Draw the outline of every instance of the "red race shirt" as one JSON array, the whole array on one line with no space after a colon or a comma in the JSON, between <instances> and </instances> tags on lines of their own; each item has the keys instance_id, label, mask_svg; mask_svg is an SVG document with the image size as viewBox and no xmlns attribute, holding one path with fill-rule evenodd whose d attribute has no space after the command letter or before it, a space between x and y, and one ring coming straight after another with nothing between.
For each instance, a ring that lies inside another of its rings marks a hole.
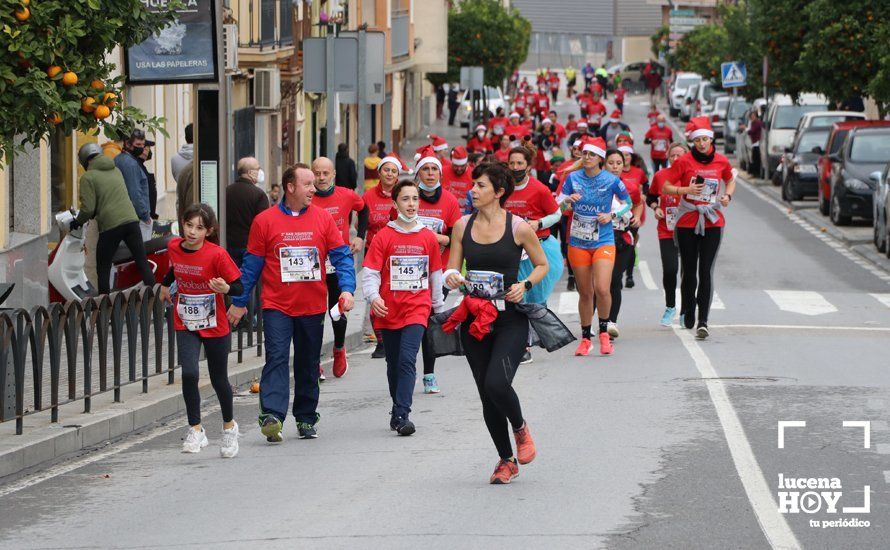
<instances>
[{"instance_id":1,"label":"red race shirt","mask_svg":"<svg viewBox=\"0 0 890 550\"><path fill-rule=\"evenodd\" d=\"M509 158L510 148L499 148L494 154L498 161L503 163L507 163Z\"/></svg>"},{"instance_id":2,"label":"red race shirt","mask_svg":"<svg viewBox=\"0 0 890 550\"><path fill-rule=\"evenodd\" d=\"M618 103L623 103L625 98L626 90L622 87L617 88L614 93L615 95L615 102Z\"/></svg>"},{"instance_id":3,"label":"red race shirt","mask_svg":"<svg viewBox=\"0 0 890 550\"><path fill-rule=\"evenodd\" d=\"M270 208L256 216L250 230L246 251L262 258L265 263L261 274L262 288L262 308L278 310L290 316L307 316L327 312L327 292L325 263L329 250L346 245L332 217L326 210L312 204L299 216L288 215L279 207Z\"/></svg>"},{"instance_id":4,"label":"red race shirt","mask_svg":"<svg viewBox=\"0 0 890 550\"><path fill-rule=\"evenodd\" d=\"M378 232L384 228L391 218L391 213L394 208L393 199L388 195L384 195L381 185L379 184L364 193L363 199L368 208L369 212L368 227L366 235L366 248L369 246L373 238Z\"/></svg>"},{"instance_id":5,"label":"red race shirt","mask_svg":"<svg viewBox=\"0 0 890 550\"><path fill-rule=\"evenodd\" d=\"M567 131L566 127L557 122L554 125L554 131L560 141L564 140L567 136Z\"/></svg>"},{"instance_id":6,"label":"red race shirt","mask_svg":"<svg viewBox=\"0 0 890 550\"><path fill-rule=\"evenodd\" d=\"M317 192L313 199L313 205L317 206L326 210L331 214L339 230L345 243L349 243L350 239L350 225L349 221L350 213L354 211L359 212L364 208L365 204L362 198L351 189L339 186L334 186L334 192L329 196L320 196Z\"/></svg>"},{"instance_id":7,"label":"red race shirt","mask_svg":"<svg viewBox=\"0 0 890 550\"><path fill-rule=\"evenodd\" d=\"M659 207L665 213L665 217L659 220L657 226L658 239L672 239L674 234L673 229L668 227L667 223L667 219L670 213L671 220L675 223L677 210L676 209L679 204L679 197L675 195L670 195L663 193L663 186L669 175L669 168L665 168L658 171L653 177L650 187L649 194L659 195Z\"/></svg>"},{"instance_id":8,"label":"red race shirt","mask_svg":"<svg viewBox=\"0 0 890 550\"><path fill-rule=\"evenodd\" d=\"M467 150L470 152L487 153L491 153L493 150L493 146L491 142L488 138L484 138L480 139L475 135L467 142Z\"/></svg>"},{"instance_id":9,"label":"red race shirt","mask_svg":"<svg viewBox=\"0 0 890 550\"><path fill-rule=\"evenodd\" d=\"M372 322L375 329L399 329L412 324L420 324L426 328L432 305L431 281L430 276L434 272L442 269L438 243L433 232L425 228L418 232L402 233L389 226L381 230L365 255L363 265L367 268L379 271L381 276L380 295L389 311L388 315L382 319L372 315ZM427 288L417 290L393 290L393 279L391 268L400 261L398 257L414 256L412 264L422 258L427 262L426 281Z\"/></svg>"},{"instance_id":10,"label":"red race shirt","mask_svg":"<svg viewBox=\"0 0 890 550\"><path fill-rule=\"evenodd\" d=\"M556 75L552 75L549 80L550 86L550 90L552 91L557 90L559 89L560 81L559 77Z\"/></svg>"},{"instance_id":11,"label":"red race shirt","mask_svg":"<svg viewBox=\"0 0 890 550\"><path fill-rule=\"evenodd\" d=\"M530 134L530 128L521 122L520 124L516 125L510 125L505 128L505 135L512 136L518 140L519 140L525 136Z\"/></svg>"},{"instance_id":12,"label":"red race shirt","mask_svg":"<svg viewBox=\"0 0 890 550\"><path fill-rule=\"evenodd\" d=\"M442 173L441 182L444 190L452 194L457 200L462 212L466 204L467 193L473 185L472 174L473 166L468 163L463 174L459 175L455 173L453 165L443 169Z\"/></svg>"},{"instance_id":13,"label":"red race shirt","mask_svg":"<svg viewBox=\"0 0 890 550\"><path fill-rule=\"evenodd\" d=\"M420 202L418 210L419 221L429 228L435 233L442 234L450 233L450 230L461 217L461 210L457 199L443 188L439 200L435 204L428 202L424 196L423 192L420 193ZM441 252L441 264L447 266L450 253L450 247L445 247Z\"/></svg>"},{"instance_id":14,"label":"red race shirt","mask_svg":"<svg viewBox=\"0 0 890 550\"><path fill-rule=\"evenodd\" d=\"M230 332L223 295L215 292L209 288L209 279L220 277L230 284L240 277L240 272L227 252L218 245L205 241L201 248L195 251L185 251L181 246L183 238L172 238L167 247L171 269L173 269L177 286L176 305L174 309L174 330L188 330L186 323L193 327L205 326L209 328L193 329L202 337L211 338L227 336Z\"/></svg>"},{"instance_id":15,"label":"red race shirt","mask_svg":"<svg viewBox=\"0 0 890 550\"><path fill-rule=\"evenodd\" d=\"M549 110L550 104L549 98L546 93L544 94L535 94L533 112L537 112L542 114L542 116L546 116Z\"/></svg>"},{"instance_id":16,"label":"red race shirt","mask_svg":"<svg viewBox=\"0 0 890 550\"><path fill-rule=\"evenodd\" d=\"M500 117L494 117L489 120L488 124L488 128L494 132L494 129L499 126L502 132L509 124L509 120L505 115Z\"/></svg>"},{"instance_id":17,"label":"red race shirt","mask_svg":"<svg viewBox=\"0 0 890 550\"><path fill-rule=\"evenodd\" d=\"M668 158L668 150L673 138L672 130L668 127L660 128L656 125L652 125L643 137L651 142L651 148L650 155L652 159L665 160Z\"/></svg>"},{"instance_id":18,"label":"red race shirt","mask_svg":"<svg viewBox=\"0 0 890 550\"><path fill-rule=\"evenodd\" d=\"M607 114L607 110L604 104L600 101L595 101L591 100L586 105L586 109L589 122L595 125L600 124L601 126L603 117Z\"/></svg>"},{"instance_id":19,"label":"red race shirt","mask_svg":"<svg viewBox=\"0 0 890 550\"><path fill-rule=\"evenodd\" d=\"M530 176L527 185L522 189L515 189L506 202L505 209L527 221L539 220L544 217L557 211L559 208L550 190L540 181ZM550 235L550 228L542 228L535 232L539 238L545 238Z\"/></svg>"},{"instance_id":20,"label":"red race shirt","mask_svg":"<svg viewBox=\"0 0 890 550\"><path fill-rule=\"evenodd\" d=\"M578 124L577 120L573 119L573 120L568 121L564 129L567 132L574 132L577 128Z\"/></svg>"},{"instance_id":21,"label":"red race shirt","mask_svg":"<svg viewBox=\"0 0 890 550\"><path fill-rule=\"evenodd\" d=\"M685 195L685 199L692 204L716 204L722 191L721 187L725 187L725 183L732 178L732 167L726 157L715 152L713 160L707 164L702 164L695 160L691 153L687 153L680 157L669 169L667 179L671 184L682 187L686 187L694 183L697 176L704 178L705 188L701 195ZM687 212L678 221L676 227L681 228L694 228L697 222L698 212ZM705 224L706 228L725 226L725 219L721 210L717 210L718 221L713 223L706 219Z\"/></svg>"}]
</instances>

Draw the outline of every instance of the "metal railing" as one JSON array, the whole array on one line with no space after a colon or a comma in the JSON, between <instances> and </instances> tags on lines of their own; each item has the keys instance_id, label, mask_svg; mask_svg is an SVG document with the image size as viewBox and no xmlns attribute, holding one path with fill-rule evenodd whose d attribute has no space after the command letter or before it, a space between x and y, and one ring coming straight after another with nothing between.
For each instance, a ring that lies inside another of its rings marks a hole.
<instances>
[{"instance_id":1,"label":"metal railing","mask_svg":"<svg viewBox=\"0 0 890 550\"><path fill-rule=\"evenodd\" d=\"M157 293L160 286L122 291L77 301L35 307L29 310L19 309L0 311L0 422L16 420L16 434L23 434L23 417L50 409L51 422L58 423L60 406L83 400L83 413L91 413L92 397L112 391L114 402L121 402L121 388L140 382L142 394L148 392L150 378L167 375L167 384L173 384L177 367L172 308L161 301ZM234 334L237 363L243 362L243 353L256 346L257 357L262 355L262 316L255 316L260 291L258 286L248 307L248 312ZM109 359L109 339L113 347Z\"/></svg>"},{"instance_id":2,"label":"metal railing","mask_svg":"<svg viewBox=\"0 0 890 550\"><path fill-rule=\"evenodd\" d=\"M236 10L234 15L239 24L239 47L255 47L261 50L294 45L293 28L294 9L292 0L251 0L247 5L247 9ZM236 6L241 6L240 2Z\"/></svg>"},{"instance_id":3,"label":"metal railing","mask_svg":"<svg viewBox=\"0 0 890 550\"><path fill-rule=\"evenodd\" d=\"M409 31L410 15L407 10L402 10L398 11L393 11L392 15L391 40L391 58L396 59L409 55Z\"/></svg>"}]
</instances>

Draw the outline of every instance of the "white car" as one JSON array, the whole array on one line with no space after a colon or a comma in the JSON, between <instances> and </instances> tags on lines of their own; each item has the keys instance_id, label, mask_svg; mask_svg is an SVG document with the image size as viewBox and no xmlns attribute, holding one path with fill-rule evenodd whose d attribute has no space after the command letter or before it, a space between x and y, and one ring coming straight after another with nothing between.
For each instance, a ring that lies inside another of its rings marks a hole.
<instances>
[{"instance_id":1,"label":"white car","mask_svg":"<svg viewBox=\"0 0 890 550\"><path fill-rule=\"evenodd\" d=\"M724 129L731 96L724 94L715 94L713 97L713 102L703 109L702 115L710 118L713 130L715 134L715 139L724 138Z\"/></svg>"},{"instance_id":2,"label":"white car","mask_svg":"<svg viewBox=\"0 0 890 550\"><path fill-rule=\"evenodd\" d=\"M679 119L684 122L688 122L694 116L695 104L695 99L698 95L698 91L701 85L701 81L696 83L692 84L687 88L682 100L679 111Z\"/></svg>"},{"instance_id":3,"label":"white car","mask_svg":"<svg viewBox=\"0 0 890 550\"><path fill-rule=\"evenodd\" d=\"M828 99L818 94L806 93L801 95L797 104L788 95L780 94L774 95L769 102L766 115L763 121L764 128L760 146L761 162L761 179L772 180L778 186L779 180L774 178L779 168L780 159L784 156L786 148L791 146L798 126L801 119L806 113L827 110Z\"/></svg>"},{"instance_id":4,"label":"white car","mask_svg":"<svg viewBox=\"0 0 890 550\"><path fill-rule=\"evenodd\" d=\"M675 117L679 115L687 89L694 84L701 82L702 77L696 73L686 72L679 72L674 75L670 88L670 116Z\"/></svg>"},{"instance_id":5,"label":"white car","mask_svg":"<svg viewBox=\"0 0 890 550\"><path fill-rule=\"evenodd\" d=\"M484 100L489 112L489 116L493 117L499 108L503 108L506 115L507 111L507 104L502 89L498 87L484 86ZM461 97L457 117L461 127L468 127L469 125L472 107L468 90L465 90ZM483 113L476 113L476 120L479 121L483 119ZM476 90L476 96L478 97L480 91Z\"/></svg>"}]
</instances>

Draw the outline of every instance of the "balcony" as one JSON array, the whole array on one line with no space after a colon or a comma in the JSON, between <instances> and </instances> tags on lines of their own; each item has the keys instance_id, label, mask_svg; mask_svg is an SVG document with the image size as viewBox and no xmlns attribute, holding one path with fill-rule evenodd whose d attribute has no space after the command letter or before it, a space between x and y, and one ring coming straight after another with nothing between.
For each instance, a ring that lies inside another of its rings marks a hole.
<instances>
[{"instance_id":1,"label":"balcony","mask_svg":"<svg viewBox=\"0 0 890 550\"><path fill-rule=\"evenodd\" d=\"M292 0L239 0L233 3L233 16L239 25L239 63L252 65L275 61L292 54L294 45L293 28L294 10Z\"/></svg>"},{"instance_id":2,"label":"balcony","mask_svg":"<svg viewBox=\"0 0 890 550\"><path fill-rule=\"evenodd\" d=\"M393 10L391 18L392 23L391 32L391 57L393 61L409 56L410 51L409 45L410 31L410 14L409 10Z\"/></svg>"}]
</instances>

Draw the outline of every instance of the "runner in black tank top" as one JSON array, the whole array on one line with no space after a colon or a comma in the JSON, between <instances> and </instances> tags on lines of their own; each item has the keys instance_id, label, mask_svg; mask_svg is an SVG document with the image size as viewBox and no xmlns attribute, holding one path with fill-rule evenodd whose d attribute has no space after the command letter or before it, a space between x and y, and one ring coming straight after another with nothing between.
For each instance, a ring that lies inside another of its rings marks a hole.
<instances>
[{"instance_id":1,"label":"runner in black tank top","mask_svg":"<svg viewBox=\"0 0 890 550\"><path fill-rule=\"evenodd\" d=\"M518 475L518 463L525 464L535 459L535 446L523 417L518 397L512 387L512 380L526 348L529 330L527 317L515 309L514 303L522 301L525 291L542 280L548 271L547 260L535 233L527 223L507 212L503 206L513 189L513 177L504 165L497 163L476 166L473 173L474 185L471 194L476 213L459 221L454 227L449 268L445 273L446 285L453 289L463 286L470 292L461 307L482 297L486 312L498 315L480 340L470 330L475 318L471 312L461 326L461 340L482 401L484 419L500 458L490 482L494 484L506 484ZM527 252L535 268L525 281L516 281L522 249ZM507 421L512 425L517 444L516 458L513 452ZM461 276L459 269L466 259L467 277Z\"/></svg>"}]
</instances>

